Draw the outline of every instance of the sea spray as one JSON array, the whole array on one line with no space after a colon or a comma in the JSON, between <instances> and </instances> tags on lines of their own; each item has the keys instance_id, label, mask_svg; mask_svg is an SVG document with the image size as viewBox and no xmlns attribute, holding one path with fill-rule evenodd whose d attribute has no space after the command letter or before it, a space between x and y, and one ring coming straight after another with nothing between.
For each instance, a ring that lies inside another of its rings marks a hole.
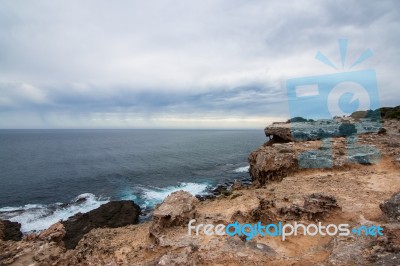
<instances>
[{"instance_id":1,"label":"sea spray","mask_svg":"<svg viewBox=\"0 0 400 266\"><path fill-rule=\"evenodd\" d=\"M65 220L79 212L85 213L97 208L101 205L110 201L106 198L97 197L90 193L84 193L75 198L68 204L63 204L59 203L46 205L38 204L30 204L19 207L5 207L0 209L0 218L4 219L8 219L11 221L21 223L21 231L24 233L35 231L40 231L48 228L53 224L58 222L61 220Z\"/></svg>"}]
</instances>

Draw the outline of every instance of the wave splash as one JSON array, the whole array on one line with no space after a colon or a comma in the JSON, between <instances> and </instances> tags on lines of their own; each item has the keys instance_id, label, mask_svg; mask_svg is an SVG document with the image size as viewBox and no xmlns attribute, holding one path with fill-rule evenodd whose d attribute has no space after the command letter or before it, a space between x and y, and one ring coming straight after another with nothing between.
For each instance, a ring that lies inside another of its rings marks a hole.
<instances>
[{"instance_id":1,"label":"wave splash","mask_svg":"<svg viewBox=\"0 0 400 266\"><path fill-rule=\"evenodd\" d=\"M240 167L235 169L234 172L238 173L242 173L250 171L249 170L250 166L243 166L245 167Z\"/></svg>"},{"instance_id":2,"label":"wave splash","mask_svg":"<svg viewBox=\"0 0 400 266\"><path fill-rule=\"evenodd\" d=\"M169 195L174 192L182 190L190 193L193 195L198 195L205 194L208 187L208 185L206 184L194 183L180 183L179 185L175 186L171 186L163 188L159 188L155 187L151 189L149 188L144 188L143 191L144 195L143 196L148 205L153 205L161 202Z\"/></svg>"},{"instance_id":3,"label":"wave splash","mask_svg":"<svg viewBox=\"0 0 400 266\"><path fill-rule=\"evenodd\" d=\"M58 222L61 220L65 220L79 212L85 213L97 208L103 204L107 203L110 200L99 197L97 197L93 194L89 193L84 193L75 198L68 204L59 203L46 205L38 204L29 204L19 207L8 207L0 208L0 219L7 219L11 221L21 223L21 232L25 233L29 232L45 230L53 224Z\"/></svg>"},{"instance_id":4,"label":"wave splash","mask_svg":"<svg viewBox=\"0 0 400 266\"><path fill-rule=\"evenodd\" d=\"M139 204L145 211L152 208L157 204L162 202L167 196L174 192L182 190L190 193L193 195L203 195L208 193L209 184L204 183L200 183L182 182L175 186L169 186L161 188L157 187L137 187L131 191L127 191L123 194L122 199L129 200L133 200Z\"/></svg>"},{"instance_id":5,"label":"wave splash","mask_svg":"<svg viewBox=\"0 0 400 266\"><path fill-rule=\"evenodd\" d=\"M43 204L29 204L19 207L6 207L0 208L0 219L6 219L15 222L20 222L22 233L36 232L44 230L48 228L53 224L62 220L66 220L70 217L80 212L85 213L97 208L111 200L108 198L97 197L93 194L87 193L76 196L69 204L58 203L45 205ZM121 197L117 197L123 200L131 200L140 205L145 214L149 214L149 211L154 208L156 204L161 203L167 196L176 191L183 190L195 195L203 195L208 193L209 185L204 183L189 183L180 183L175 186L170 186L162 188L154 187L135 187L133 191L128 191Z\"/></svg>"}]
</instances>

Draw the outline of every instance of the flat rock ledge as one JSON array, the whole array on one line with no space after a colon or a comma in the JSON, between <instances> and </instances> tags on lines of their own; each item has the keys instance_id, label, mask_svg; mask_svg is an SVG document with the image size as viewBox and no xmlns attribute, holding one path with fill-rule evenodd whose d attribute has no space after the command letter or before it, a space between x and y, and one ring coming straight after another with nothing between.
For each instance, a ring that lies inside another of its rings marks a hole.
<instances>
[{"instance_id":1,"label":"flat rock ledge","mask_svg":"<svg viewBox=\"0 0 400 266\"><path fill-rule=\"evenodd\" d=\"M335 137L341 137L356 134L364 134L368 133L379 132L381 128L381 124L380 121L368 120L368 119L356 121L325 119L326 120L321 120L309 122L276 122L266 127L264 130L266 137L275 142L309 141Z\"/></svg>"},{"instance_id":2,"label":"flat rock ledge","mask_svg":"<svg viewBox=\"0 0 400 266\"><path fill-rule=\"evenodd\" d=\"M318 169L329 168L338 168L346 165L355 164L374 164L380 161L381 155L380 151L373 145L360 144L359 139L363 139L364 143L372 143L381 142L387 138L385 135L378 134L381 124L377 121L366 120L359 122L352 122L337 120L319 120L310 122L294 122L290 123L280 122L275 123L265 128L264 132L268 138L267 142L249 155L248 160L250 167L249 172L252 178L253 185L257 186L261 186L271 181L280 181L285 177L301 169L310 168Z\"/></svg>"}]
</instances>

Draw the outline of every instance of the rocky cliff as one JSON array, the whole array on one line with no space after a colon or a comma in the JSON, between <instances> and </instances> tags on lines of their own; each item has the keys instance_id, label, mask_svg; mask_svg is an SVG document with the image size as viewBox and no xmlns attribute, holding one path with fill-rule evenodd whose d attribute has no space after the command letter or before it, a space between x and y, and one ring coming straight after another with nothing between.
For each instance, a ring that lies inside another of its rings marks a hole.
<instances>
[{"instance_id":1,"label":"rocky cliff","mask_svg":"<svg viewBox=\"0 0 400 266\"><path fill-rule=\"evenodd\" d=\"M365 134L358 137L356 145L374 145L381 153L380 160L372 163L363 160L369 156L352 154L359 163L348 163L347 139L335 136L332 147L334 154L331 168L302 168L296 156L311 150L320 151L324 140L314 140L267 144L250 154L251 172L255 186L242 186L235 181L235 189L216 198L199 201L194 196L182 191L171 194L155 209L152 221L137 224L123 225L117 228L105 228L107 220L100 217L119 217L122 206L94 212L101 216L92 219L76 218L78 225L92 225L89 230L83 229L81 237L73 248L68 249L64 237L68 228L59 222L40 234L25 235L21 241L0 239L0 265L400 265L400 225L399 220L400 200L400 125L398 121L388 120L383 124L387 132ZM189 235L187 223L191 219L196 219L195 224L226 224L237 221L241 223L264 223L292 222L333 224L348 223L352 227L363 225L381 225L384 229L384 235L379 237L335 236L307 236L299 235L283 241L278 237L267 237L257 236L248 241L245 237L196 234ZM130 206L122 221L137 214L137 208ZM98 219L106 222L99 226Z\"/></svg>"},{"instance_id":2,"label":"rocky cliff","mask_svg":"<svg viewBox=\"0 0 400 266\"><path fill-rule=\"evenodd\" d=\"M268 138L266 143L250 154L248 158L250 166L249 172L255 185L263 185L271 181L279 181L286 176L295 172L301 169L311 169L340 168L354 163L361 164L371 164L379 162L381 155L380 149L376 147L388 148L387 144L390 143L390 137L386 134L382 134L383 126L380 121L365 120L361 123L345 121L340 120L329 120L306 122L284 123L275 123L265 128L264 132Z\"/></svg>"}]
</instances>

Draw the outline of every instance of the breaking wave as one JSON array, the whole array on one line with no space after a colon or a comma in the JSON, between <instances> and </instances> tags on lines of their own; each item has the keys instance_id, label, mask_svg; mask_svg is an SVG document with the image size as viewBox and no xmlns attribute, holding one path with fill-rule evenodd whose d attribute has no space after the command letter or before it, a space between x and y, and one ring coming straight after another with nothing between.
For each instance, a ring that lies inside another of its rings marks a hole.
<instances>
[{"instance_id":1,"label":"breaking wave","mask_svg":"<svg viewBox=\"0 0 400 266\"><path fill-rule=\"evenodd\" d=\"M58 203L46 205L38 204L29 204L19 207L8 207L0 208L0 219L7 219L11 221L21 223L21 231L24 233L35 231L40 231L48 228L53 224L58 222L61 220L65 220L79 212L84 213L97 208L101 205L107 203L109 199L100 198L90 193L85 193L78 196L71 201L71 203L67 204Z\"/></svg>"},{"instance_id":2,"label":"breaking wave","mask_svg":"<svg viewBox=\"0 0 400 266\"><path fill-rule=\"evenodd\" d=\"M245 167L240 167L235 169L234 172L238 173L242 173L250 171L249 170L250 166L243 166Z\"/></svg>"}]
</instances>

